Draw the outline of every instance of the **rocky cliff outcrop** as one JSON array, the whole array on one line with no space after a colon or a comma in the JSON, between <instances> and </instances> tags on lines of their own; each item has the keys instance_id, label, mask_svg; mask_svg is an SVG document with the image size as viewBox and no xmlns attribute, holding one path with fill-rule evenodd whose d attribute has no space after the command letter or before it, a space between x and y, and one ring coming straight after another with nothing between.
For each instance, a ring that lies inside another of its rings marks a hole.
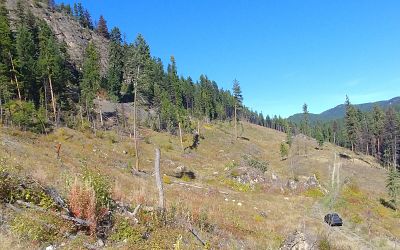
<instances>
[{"instance_id":1,"label":"rocky cliff outcrop","mask_svg":"<svg viewBox=\"0 0 400 250\"><path fill-rule=\"evenodd\" d=\"M108 63L108 47L109 41L105 38L97 34L93 31L82 27L72 16L52 10L48 9L46 5L41 3L35 3L31 0L24 0L25 7L30 10L34 15L36 17L43 20L48 24L59 41L64 41L67 45L67 50L70 56L72 62L79 70L81 67L83 62L85 50L89 42L92 41L95 45L100 55L101 71L103 75L106 71ZM6 3L13 30L16 30L16 24L17 18L16 14L17 2L16 0L7 0Z\"/></svg>"}]
</instances>

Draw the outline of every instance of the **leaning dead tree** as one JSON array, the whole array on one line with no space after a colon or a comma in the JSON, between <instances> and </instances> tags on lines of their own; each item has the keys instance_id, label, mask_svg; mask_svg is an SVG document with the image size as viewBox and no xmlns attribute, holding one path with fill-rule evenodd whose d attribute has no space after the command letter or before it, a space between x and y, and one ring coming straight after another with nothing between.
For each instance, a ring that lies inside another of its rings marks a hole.
<instances>
[{"instance_id":1,"label":"leaning dead tree","mask_svg":"<svg viewBox=\"0 0 400 250\"><path fill-rule=\"evenodd\" d=\"M12 67L12 70L11 70L13 73L15 84L16 82L17 91L19 100L21 101L22 99L20 89L19 83L17 77L17 72L15 68L14 63L11 52L9 52L9 55ZM11 83L13 80L13 79L11 79Z\"/></svg>"},{"instance_id":2,"label":"leaning dead tree","mask_svg":"<svg viewBox=\"0 0 400 250\"><path fill-rule=\"evenodd\" d=\"M160 169L160 150L161 149L157 148L155 150L155 176L156 184L158 189L159 195L159 207L163 212L165 209L165 202L164 193L161 176Z\"/></svg>"}]
</instances>

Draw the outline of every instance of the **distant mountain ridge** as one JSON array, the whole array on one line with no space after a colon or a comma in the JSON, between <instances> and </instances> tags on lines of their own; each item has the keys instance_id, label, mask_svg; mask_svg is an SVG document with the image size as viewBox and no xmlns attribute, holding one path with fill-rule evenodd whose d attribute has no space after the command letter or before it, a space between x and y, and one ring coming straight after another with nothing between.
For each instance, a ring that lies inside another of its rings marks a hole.
<instances>
[{"instance_id":1,"label":"distant mountain ridge","mask_svg":"<svg viewBox=\"0 0 400 250\"><path fill-rule=\"evenodd\" d=\"M345 104L341 104L333 108L327 110L319 114L314 114L310 113L309 116L311 122L322 121L327 121L339 119L344 118L345 114ZM391 98L393 99L367 103L359 104L355 104L354 106L364 112L372 110L374 106L378 106L384 109L386 109L392 106L400 106L400 97ZM303 113L298 113L288 117L288 120L296 123L300 122L303 118Z\"/></svg>"}]
</instances>

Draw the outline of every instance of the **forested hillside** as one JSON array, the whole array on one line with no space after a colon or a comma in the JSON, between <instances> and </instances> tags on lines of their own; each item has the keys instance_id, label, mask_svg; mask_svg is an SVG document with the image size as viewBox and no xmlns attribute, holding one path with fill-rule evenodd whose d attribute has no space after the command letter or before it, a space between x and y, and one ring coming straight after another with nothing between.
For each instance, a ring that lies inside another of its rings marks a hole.
<instances>
[{"instance_id":1,"label":"forested hillside","mask_svg":"<svg viewBox=\"0 0 400 250\"><path fill-rule=\"evenodd\" d=\"M82 4L57 4L52 0L0 0L0 248L9 249L292 249L395 249L400 243L399 212L400 182L399 155L400 113L392 105L354 106L347 96L344 104L326 113L342 113L344 117L327 121L315 121L315 115L309 113L307 103L296 121L262 114L243 104L252 97L242 93L240 80L232 76L231 88L224 89L205 74L198 76L185 76L179 73L179 65L173 54L167 63L151 53L150 46L140 33L131 43L125 40L123 31L116 27L110 29L104 16L95 21ZM341 228L334 228L324 222L324 216L334 211L340 214L344 222Z\"/></svg>"},{"instance_id":2,"label":"forested hillside","mask_svg":"<svg viewBox=\"0 0 400 250\"><path fill-rule=\"evenodd\" d=\"M318 121L321 122L327 122L335 120L345 118L346 108L345 104L341 104L333 108L327 110L319 114L314 114L310 113L309 116L310 122L314 123ZM385 110L392 107L398 110L400 107L400 97L396 97L389 100L380 101L368 103L356 104L354 106L361 111L366 112L371 112L375 106ZM298 113L286 118L290 121L296 123L300 123L304 116L300 113Z\"/></svg>"},{"instance_id":3,"label":"forested hillside","mask_svg":"<svg viewBox=\"0 0 400 250\"><path fill-rule=\"evenodd\" d=\"M150 47L140 33L132 43L124 42L118 26L109 31L105 20L102 16L95 27L89 13L80 3L72 7L64 4L57 5L43 1L17 1L14 9L7 10L3 0L1 7L1 87L0 91L1 111L1 123L13 124L27 130L45 133L55 126L65 125L71 127L99 127L103 124L100 112L93 103L94 99L105 99L117 102L136 102L139 109L153 110L157 115L147 122L147 126L160 130L175 132L180 122L183 129L190 131L192 123L196 120L232 120L236 104L239 118L256 123L265 124L264 116L238 103L231 91L222 89L214 81L202 74L198 80L178 75L176 59L172 56L165 72L163 63L160 59L151 55ZM65 26L78 29L69 32L81 34L90 40L86 42L74 40L61 28L52 22L53 16L61 14L59 18L66 22ZM43 9L46 10L45 18L41 20ZM105 45L108 53L103 53ZM74 48L86 45L85 48ZM10 15L14 19L10 23ZM241 94L240 87L236 90Z\"/></svg>"},{"instance_id":4,"label":"forested hillside","mask_svg":"<svg viewBox=\"0 0 400 250\"><path fill-rule=\"evenodd\" d=\"M377 105L370 111L363 111L356 105L352 105L347 97L344 105L345 113L345 118L329 121L325 121L311 122L310 116L307 105L304 103L302 118L299 123L288 122L288 134L300 132L313 137L322 145L326 141L333 143L340 146L348 148L355 152L371 155L378 159L384 166L399 169L399 146L400 124L400 118L399 113L393 105L388 105L386 109L381 108Z\"/></svg>"},{"instance_id":5,"label":"forested hillside","mask_svg":"<svg viewBox=\"0 0 400 250\"><path fill-rule=\"evenodd\" d=\"M108 100L112 102L131 103L134 115L130 117L124 109L121 116L115 115L107 119L117 120L117 125L127 132L137 133L136 120L140 120L138 126L146 126L155 130L176 133L180 129L189 133L195 130L199 121L228 120L243 120L288 133L288 138L301 132L317 139L321 145L326 141L363 153L374 156L387 166L397 166L399 161L398 153L399 115L394 108L399 98L377 103L370 112L372 104L351 105L349 100L344 104L324 113L336 115L345 111L345 118L328 121L314 121L316 116L309 113L306 104L300 122L294 122L290 119L286 120L276 116L272 118L251 110L242 104L243 99L239 81L234 80L232 92L218 87L216 82L203 75L197 80L179 75L175 59L172 55L166 69L160 59L151 55L150 47L140 33L132 43L124 42L118 26L109 31L106 20L101 16L95 27L89 13L80 3L73 6L62 4L56 5L51 1L18 1L13 4L8 3L9 11L3 1L1 5L1 24L0 42L1 50L0 121L4 124L17 126L25 130L46 133L55 127L63 125L73 128L87 129L106 128L99 100ZM77 28L78 37L86 37L82 43L71 38L59 24L53 26L54 15L59 15L58 19L72 23L67 27ZM144 121L137 117L138 110L150 113ZM77 56L81 50L83 55Z\"/></svg>"}]
</instances>

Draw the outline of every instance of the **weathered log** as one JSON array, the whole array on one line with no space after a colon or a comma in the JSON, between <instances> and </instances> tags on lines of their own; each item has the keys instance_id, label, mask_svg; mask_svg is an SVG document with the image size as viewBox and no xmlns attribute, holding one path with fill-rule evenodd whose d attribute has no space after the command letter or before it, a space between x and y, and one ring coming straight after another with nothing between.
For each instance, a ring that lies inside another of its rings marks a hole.
<instances>
[{"instance_id":1,"label":"weathered log","mask_svg":"<svg viewBox=\"0 0 400 250\"><path fill-rule=\"evenodd\" d=\"M144 178L148 176L148 173L141 171L135 170L137 169L132 168L131 173L132 171L132 175L133 175Z\"/></svg>"},{"instance_id":2,"label":"weathered log","mask_svg":"<svg viewBox=\"0 0 400 250\"><path fill-rule=\"evenodd\" d=\"M51 197L57 206L61 207L63 209L69 214L71 214L71 213L66 203L59 193L58 193L56 189L49 187L51 188L45 188L44 191L47 195Z\"/></svg>"},{"instance_id":3,"label":"weathered log","mask_svg":"<svg viewBox=\"0 0 400 250\"><path fill-rule=\"evenodd\" d=\"M70 216L64 214L58 213L52 211L48 211L45 209L34 204L26 202L19 200L16 201L17 204L25 206L25 207L33 209L44 212L49 212L66 220L71 221L79 225L84 226L90 226L92 223L88 221Z\"/></svg>"},{"instance_id":4,"label":"weathered log","mask_svg":"<svg viewBox=\"0 0 400 250\"><path fill-rule=\"evenodd\" d=\"M194 188L201 189L212 190L209 188L197 185L190 184L181 182L177 182L173 181L172 184L176 184L184 186L192 187ZM217 190L218 192L222 194L229 195L229 193L223 191Z\"/></svg>"}]
</instances>

